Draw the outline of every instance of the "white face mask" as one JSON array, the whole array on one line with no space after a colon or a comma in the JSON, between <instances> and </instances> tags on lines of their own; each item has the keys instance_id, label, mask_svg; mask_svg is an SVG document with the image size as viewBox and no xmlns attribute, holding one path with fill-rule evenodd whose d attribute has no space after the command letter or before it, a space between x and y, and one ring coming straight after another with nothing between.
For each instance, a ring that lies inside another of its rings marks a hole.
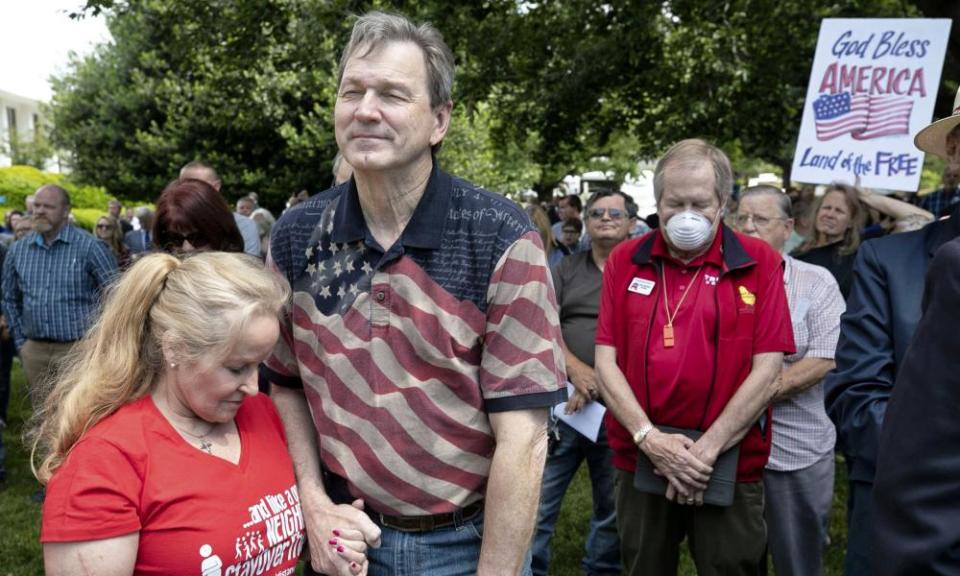
<instances>
[{"instance_id":1,"label":"white face mask","mask_svg":"<svg viewBox=\"0 0 960 576\"><path fill-rule=\"evenodd\" d=\"M710 220L698 212L686 210L671 217L664 227L671 244L677 249L686 252L692 252L704 247L711 237L712 225Z\"/></svg>"}]
</instances>

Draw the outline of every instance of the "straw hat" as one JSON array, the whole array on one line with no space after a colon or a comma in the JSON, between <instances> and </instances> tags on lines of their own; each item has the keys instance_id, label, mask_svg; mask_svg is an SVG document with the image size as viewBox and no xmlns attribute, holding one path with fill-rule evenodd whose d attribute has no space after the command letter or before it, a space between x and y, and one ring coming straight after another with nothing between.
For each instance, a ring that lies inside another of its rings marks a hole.
<instances>
[{"instance_id":1,"label":"straw hat","mask_svg":"<svg viewBox=\"0 0 960 576\"><path fill-rule=\"evenodd\" d=\"M923 129L915 136L914 142L916 147L926 152L931 153L946 159L946 136L955 127L960 124L960 89L958 89L953 108L952 115L934 122Z\"/></svg>"}]
</instances>

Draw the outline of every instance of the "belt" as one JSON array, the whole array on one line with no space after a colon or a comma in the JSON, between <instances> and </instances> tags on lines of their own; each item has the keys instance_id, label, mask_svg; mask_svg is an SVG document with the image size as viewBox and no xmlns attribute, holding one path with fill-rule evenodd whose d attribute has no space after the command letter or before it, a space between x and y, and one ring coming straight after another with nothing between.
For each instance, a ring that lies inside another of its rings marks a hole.
<instances>
[{"instance_id":1,"label":"belt","mask_svg":"<svg viewBox=\"0 0 960 576\"><path fill-rule=\"evenodd\" d=\"M392 516L375 512L370 515L374 521L383 526L406 532L426 532L446 527L457 525L463 522L468 521L479 515L483 508L483 499L450 513L422 516Z\"/></svg>"},{"instance_id":2,"label":"belt","mask_svg":"<svg viewBox=\"0 0 960 576\"><path fill-rule=\"evenodd\" d=\"M77 341L75 340L66 340L68 341L61 340L57 340L45 338L28 338L26 339L36 342L41 343L64 344L71 344Z\"/></svg>"}]
</instances>

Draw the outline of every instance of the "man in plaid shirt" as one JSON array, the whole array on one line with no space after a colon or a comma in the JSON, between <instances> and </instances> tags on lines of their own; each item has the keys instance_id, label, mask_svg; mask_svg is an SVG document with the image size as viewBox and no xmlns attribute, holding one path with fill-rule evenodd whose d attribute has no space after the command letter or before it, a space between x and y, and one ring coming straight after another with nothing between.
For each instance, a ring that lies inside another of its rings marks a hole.
<instances>
[{"instance_id":1,"label":"man in plaid shirt","mask_svg":"<svg viewBox=\"0 0 960 576\"><path fill-rule=\"evenodd\" d=\"M834 472L833 449L837 434L824 408L823 376L835 366L834 355L839 335L840 318L846 307L836 281L827 270L784 255L785 266L784 279L797 352L784 358L780 389L773 405L773 435L771 451L764 475L766 495L765 517L768 529L768 545L777 575L822 575L822 551L827 538L828 518L833 492ZM742 193L736 220L738 229L743 233L760 238L780 253L793 230L790 198L775 186L762 185L749 188Z\"/></svg>"}]
</instances>

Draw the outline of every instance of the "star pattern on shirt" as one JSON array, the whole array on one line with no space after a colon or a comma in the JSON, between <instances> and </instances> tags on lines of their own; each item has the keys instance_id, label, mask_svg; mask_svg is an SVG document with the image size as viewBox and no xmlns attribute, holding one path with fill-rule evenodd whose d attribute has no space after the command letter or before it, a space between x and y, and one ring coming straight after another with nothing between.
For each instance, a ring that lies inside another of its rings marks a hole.
<instances>
[{"instance_id":1,"label":"star pattern on shirt","mask_svg":"<svg viewBox=\"0 0 960 576\"><path fill-rule=\"evenodd\" d=\"M304 289L309 290L319 311L324 314L342 314L352 306L355 299L365 292L370 285L370 277L376 272L370 260L372 254L363 241L335 242L326 231L331 229L329 224L333 219L325 216L324 223L318 231L318 235L304 253L307 257L305 268Z\"/></svg>"}]
</instances>

